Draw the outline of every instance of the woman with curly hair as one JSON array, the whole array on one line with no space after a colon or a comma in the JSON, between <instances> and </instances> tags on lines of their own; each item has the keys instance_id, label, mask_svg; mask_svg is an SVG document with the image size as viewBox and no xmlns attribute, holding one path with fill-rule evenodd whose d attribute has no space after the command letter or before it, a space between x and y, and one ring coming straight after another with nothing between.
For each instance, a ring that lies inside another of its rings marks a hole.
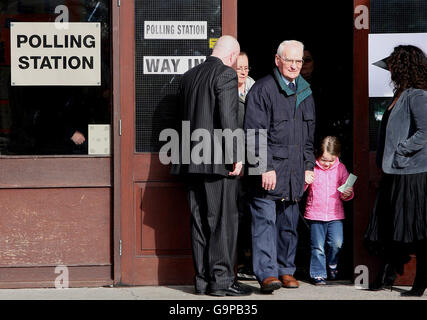
<instances>
[{"instance_id":1,"label":"woman with curly hair","mask_svg":"<svg viewBox=\"0 0 427 320\"><path fill-rule=\"evenodd\" d=\"M401 45L396 47L387 61L394 87L394 99L384 114L380 125L377 155L377 165L383 172L374 207L365 236L365 242L369 250L379 255L382 259L384 264L380 272L370 288L374 290L379 290L393 285L398 273L403 274L404 264L410 260L409 253L416 252L416 275L411 291L402 292L402 296L422 296L427 286L427 90L427 59L425 53L419 48L409 45Z\"/></svg>"}]
</instances>

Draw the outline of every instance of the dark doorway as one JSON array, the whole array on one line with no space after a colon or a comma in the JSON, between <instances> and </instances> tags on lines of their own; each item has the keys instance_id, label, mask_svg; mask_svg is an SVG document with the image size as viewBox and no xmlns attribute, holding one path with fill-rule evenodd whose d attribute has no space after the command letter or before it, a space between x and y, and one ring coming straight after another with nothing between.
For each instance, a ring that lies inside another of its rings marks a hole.
<instances>
[{"instance_id":1,"label":"dark doorway","mask_svg":"<svg viewBox=\"0 0 427 320\"><path fill-rule=\"evenodd\" d=\"M274 56L280 43L284 40L297 40L302 41L311 54L314 64L314 68L311 79L307 79L311 83L316 104L316 124L321 128L322 134L335 135L340 138L343 148L340 160L345 164L350 173L353 169L353 127L352 123L353 103L353 1L336 1L327 3L318 1L298 2L292 2L284 1L280 2L266 1L261 4L238 0L238 38L242 50L248 54L250 69L249 76L257 80L273 71L274 63ZM353 206L351 201L345 204L346 216L344 223L344 243L339 263L340 279L353 279ZM299 233L299 242L296 260L297 268L296 277L300 279L308 278L310 255L310 237L308 228L301 217L298 229Z\"/></svg>"}]
</instances>

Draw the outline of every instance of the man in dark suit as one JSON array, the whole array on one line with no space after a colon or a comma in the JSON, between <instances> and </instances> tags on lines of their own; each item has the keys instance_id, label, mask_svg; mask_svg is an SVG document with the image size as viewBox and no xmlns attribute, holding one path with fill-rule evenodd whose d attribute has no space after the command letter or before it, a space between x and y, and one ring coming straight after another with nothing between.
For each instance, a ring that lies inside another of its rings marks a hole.
<instances>
[{"instance_id":1,"label":"man in dark suit","mask_svg":"<svg viewBox=\"0 0 427 320\"><path fill-rule=\"evenodd\" d=\"M195 274L195 294L208 294L216 296L239 296L251 294L249 290L241 287L235 279L234 269L236 250L238 222L238 213L236 201L237 185L237 178L242 168L242 159L238 159L237 146L233 146L231 153L232 161L227 162L227 150L223 153L220 162L215 156L214 148L219 145L215 140L215 131L227 129L236 130L238 126L238 82L236 73L231 67L236 61L240 51L240 46L236 39L230 36L224 36L218 39L211 56L207 57L205 62L191 69L183 75L179 89L180 127L189 126L188 131L192 134L191 141L184 141L185 135L180 136L180 153L179 164L172 164L171 173L183 175L188 189L188 197L191 213L191 237ZM193 152L201 144L208 147L203 150L202 161L196 161L196 156ZM195 132L202 133L202 142L194 138Z\"/></svg>"}]
</instances>

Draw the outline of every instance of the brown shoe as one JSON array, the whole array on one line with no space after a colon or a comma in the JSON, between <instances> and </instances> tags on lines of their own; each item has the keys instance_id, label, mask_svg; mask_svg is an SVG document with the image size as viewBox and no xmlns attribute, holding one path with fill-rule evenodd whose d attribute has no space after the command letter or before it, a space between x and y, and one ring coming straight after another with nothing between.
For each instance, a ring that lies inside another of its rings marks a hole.
<instances>
[{"instance_id":1,"label":"brown shoe","mask_svg":"<svg viewBox=\"0 0 427 320\"><path fill-rule=\"evenodd\" d=\"M262 293L272 293L273 291L278 289L281 288L282 284L280 280L279 280L275 277L269 277L265 279L264 279L261 285L261 287L260 289Z\"/></svg>"},{"instance_id":2,"label":"brown shoe","mask_svg":"<svg viewBox=\"0 0 427 320\"><path fill-rule=\"evenodd\" d=\"M288 288L298 288L299 286L299 284L297 280L291 275L281 275L279 278L283 286L283 287Z\"/></svg>"}]
</instances>

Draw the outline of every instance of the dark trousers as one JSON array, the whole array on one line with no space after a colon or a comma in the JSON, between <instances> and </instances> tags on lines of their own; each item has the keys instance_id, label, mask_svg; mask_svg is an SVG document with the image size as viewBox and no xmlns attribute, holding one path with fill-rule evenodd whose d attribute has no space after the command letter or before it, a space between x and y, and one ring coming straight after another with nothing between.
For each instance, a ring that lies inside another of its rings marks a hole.
<instances>
[{"instance_id":1,"label":"dark trousers","mask_svg":"<svg viewBox=\"0 0 427 320\"><path fill-rule=\"evenodd\" d=\"M237 194L237 179L233 178L229 178L217 175L203 175L192 175L188 180L188 197L191 213L191 238L193 258L195 273L195 289L199 291L205 291L209 288L212 290L224 289L229 287L235 279L234 266L236 258L236 249L238 225L238 213L236 200Z\"/></svg>"},{"instance_id":2,"label":"dark trousers","mask_svg":"<svg viewBox=\"0 0 427 320\"><path fill-rule=\"evenodd\" d=\"M249 197L248 190L249 186L247 182L246 177L240 177L238 180L238 200L237 205L239 216L239 223L237 243L237 265L245 267L246 271L252 271L252 247L251 224L251 214L249 206L250 199Z\"/></svg>"},{"instance_id":3,"label":"dark trousers","mask_svg":"<svg viewBox=\"0 0 427 320\"><path fill-rule=\"evenodd\" d=\"M296 269L294 262L296 253L298 239L297 230L299 215L299 206L297 202L276 201L260 198L253 198L250 204L250 208L252 215L252 233L253 267L254 273L260 283L265 279L269 277L277 277L283 275L293 275Z\"/></svg>"}]
</instances>

